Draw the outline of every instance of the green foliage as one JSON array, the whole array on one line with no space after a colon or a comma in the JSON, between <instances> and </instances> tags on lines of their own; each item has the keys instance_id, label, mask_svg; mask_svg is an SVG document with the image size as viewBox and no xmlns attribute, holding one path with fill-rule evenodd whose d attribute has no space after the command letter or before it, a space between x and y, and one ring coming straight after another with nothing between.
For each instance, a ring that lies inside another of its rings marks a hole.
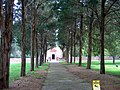
<instances>
[{"instance_id":1,"label":"green foliage","mask_svg":"<svg viewBox=\"0 0 120 90\"><path fill-rule=\"evenodd\" d=\"M59 44L60 47L66 46L68 43L67 36L69 39L68 33L69 29L73 29L74 31L74 20L77 19L78 19L77 24L77 42L79 39L79 18L82 12L84 15L84 22L83 41L83 55L87 55L88 37L88 32L86 29L87 26L88 28L89 20L89 12L93 9L91 8L96 8L98 11L98 16L96 16L95 10L94 13L95 19L93 27L94 27L93 30L93 55L98 56L100 53L100 40L99 23L98 17L100 16L100 12L98 7L100 7L100 1L98 0L84 0L84 4L82 1L80 3L79 0L44 0L42 1L36 1L36 5L40 5L37 10L37 14L38 18L36 29L39 34L45 34L42 36L47 36L48 40L47 41L50 47L51 46L55 46L55 41L57 40ZM120 19L118 18L119 16L119 11L112 12L114 9L114 8L112 8L110 13L106 19L106 23L105 40L105 50L108 51L109 51L110 55L119 55L120 53L120 49L119 47L120 43L119 38L120 40L119 30L119 25ZM16 21L14 25L13 38L15 38L16 39L19 46L21 47L21 21L17 22ZM30 28L30 23L29 18L30 20L29 13L30 15L30 10L28 10L27 15L28 15L27 24L27 47L27 54L31 53L30 52ZM108 0L106 4L106 8L107 7L114 1L110 1ZM117 8L117 4L114 5L115 9L118 9ZM17 11L19 12L18 14L20 17L20 12L19 13L20 7ZM38 35L38 36L40 40L40 35ZM58 32L55 31L58 30ZM41 3L43 4L40 4ZM111 19L112 18L114 19ZM59 35L56 35L57 34Z\"/></svg>"},{"instance_id":2,"label":"green foliage","mask_svg":"<svg viewBox=\"0 0 120 90\"><path fill-rule=\"evenodd\" d=\"M63 48L64 47L68 44L68 40L70 36L68 36L69 29L72 29L70 30L74 29L74 23L78 15L79 16L81 14L82 10L81 5L80 6L78 0L73 0L75 1L71 0L62 0L58 1L55 1L53 4L53 8L52 8L54 12L55 17L59 20L56 22L57 24L58 35L57 36L57 40L59 44L59 46Z\"/></svg>"},{"instance_id":3,"label":"green foliage","mask_svg":"<svg viewBox=\"0 0 120 90\"><path fill-rule=\"evenodd\" d=\"M16 22L13 27L13 43L14 41L14 37L17 42L15 43L18 43L19 46L21 46L21 39L22 41L21 36L21 22Z\"/></svg>"},{"instance_id":4,"label":"green foliage","mask_svg":"<svg viewBox=\"0 0 120 90\"><path fill-rule=\"evenodd\" d=\"M36 7L38 4L37 13L37 19L36 24L37 22L36 30L38 34L42 34L45 38L47 35L47 38L48 46L53 47L55 46L55 42L58 41L60 47L66 46L68 44L67 36L69 39L68 32L70 29L74 30L74 22L77 18L77 41L79 41L79 20L81 13L82 13L84 17L83 44L83 52L86 56L87 52L88 40L88 31L86 30L86 26L87 28L89 24L89 15L91 10L94 9L94 14L95 18L93 27L93 55L98 56L100 53L100 38L99 25L100 9L99 10L100 5L100 1L98 0L83 0L84 2L77 0L45 0L41 1L36 1ZM119 30L119 26L120 20L119 15L119 11L117 10L118 4L115 4L113 9L112 7L110 10L111 13L107 15L106 20L106 24L105 29L106 27L105 36L105 49L108 49L105 51L109 51L110 55L119 55L120 53L120 49L119 47L120 43L119 38L120 40ZM16 39L19 46L20 48L21 46L21 11L20 13L21 8L21 4L20 0L19 0L18 4L19 6L16 10L17 13L13 16L15 16L19 19L14 23L13 37L13 40ZM31 37L30 31L31 27L30 22L30 10L28 6L27 15L27 27L26 36L27 34L26 42L27 54L30 54L30 35ZM107 0L105 6L107 7L114 1L111 1ZM38 35L38 36L40 40L40 35ZM30 3L30 1L26 2L29 3ZM97 17L96 12L98 15ZM55 31L58 30L58 32Z\"/></svg>"},{"instance_id":5,"label":"green foliage","mask_svg":"<svg viewBox=\"0 0 120 90\"><path fill-rule=\"evenodd\" d=\"M100 33L98 29L99 28L95 28L93 32L93 37L92 35L93 39L93 45L92 43L93 47L93 55L95 56L99 56L100 54Z\"/></svg>"},{"instance_id":6,"label":"green foliage","mask_svg":"<svg viewBox=\"0 0 120 90\"><path fill-rule=\"evenodd\" d=\"M112 27L109 23L106 28L108 28L106 30L105 43L105 47L108 51L111 56L119 56L120 54L120 36L119 31L118 31L120 27L116 26L113 27L113 24ZM113 21L114 21L114 20L113 19Z\"/></svg>"},{"instance_id":7,"label":"green foliage","mask_svg":"<svg viewBox=\"0 0 120 90\"><path fill-rule=\"evenodd\" d=\"M99 0L88 0L87 3L88 5L92 7L96 6L99 2Z\"/></svg>"},{"instance_id":8,"label":"green foliage","mask_svg":"<svg viewBox=\"0 0 120 90\"><path fill-rule=\"evenodd\" d=\"M20 22L15 22L13 29L13 42L15 42L17 43L20 48L21 48L22 44L22 37L21 28L22 30L21 26L21 22L19 21ZM30 42L31 44L30 40L31 41L30 37L31 33L30 30L30 26L31 25L27 24L26 29L26 34L27 32L26 37L26 55L29 55L30 53L30 44L31 46ZM16 40L17 41L15 41L15 40Z\"/></svg>"}]
</instances>

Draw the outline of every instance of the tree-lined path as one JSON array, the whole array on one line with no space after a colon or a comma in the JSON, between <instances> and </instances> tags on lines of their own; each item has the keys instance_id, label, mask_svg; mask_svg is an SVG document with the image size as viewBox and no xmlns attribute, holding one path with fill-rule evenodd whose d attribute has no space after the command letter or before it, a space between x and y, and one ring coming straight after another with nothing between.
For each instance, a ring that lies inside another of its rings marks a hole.
<instances>
[{"instance_id":1,"label":"tree-lined path","mask_svg":"<svg viewBox=\"0 0 120 90\"><path fill-rule=\"evenodd\" d=\"M88 70L99 70L99 74L109 74L113 75L120 76L120 0L0 0L0 90L9 88L11 81L11 76L15 81L17 74L17 79L26 77L28 71L31 73L36 72L36 69L38 69L50 59L48 56L47 51L57 46L63 51L63 59L62 57L59 59L64 60L69 64L75 63L79 67L84 67ZM44 85L43 89L54 88L51 90L62 88L66 90L66 88L74 90L76 89L83 90L91 86L84 83L83 84L84 80L80 80L75 76L70 74L63 66L59 64L55 64L51 63L47 79ZM15 66L10 62L10 58L18 58L21 60L19 64L15 64ZM80 68L76 70L82 75L86 73L81 72ZM30 62L27 64L27 58L30 58ZM54 59L58 59L55 54ZM11 66L12 66L16 67L12 69ZM94 78L89 82L90 84ZM84 79L90 78L89 76ZM27 67L29 63L29 69ZM106 80L102 79L102 82ZM115 90L120 90L119 88ZM38 77L42 78L43 76ZM87 74L88 76L88 71ZM17 90L19 89L14 89ZM107 90L109 89L104 89ZM116 89L111 89L114 90Z\"/></svg>"},{"instance_id":2,"label":"tree-lined path","mask_svg":"<svg viewBox=\"0 0 120 90\"><path fill-rule=\"evenodd\" d=\"M83 79L80 79L76 76L71 73L68 72L66 68L62 65L58 63L52 63L51 62L50 67L48 71L48 74L43 87L42 90L92 90L91 86L89 83L85 83L87 82Z\"/></svg>"}]
</instances>

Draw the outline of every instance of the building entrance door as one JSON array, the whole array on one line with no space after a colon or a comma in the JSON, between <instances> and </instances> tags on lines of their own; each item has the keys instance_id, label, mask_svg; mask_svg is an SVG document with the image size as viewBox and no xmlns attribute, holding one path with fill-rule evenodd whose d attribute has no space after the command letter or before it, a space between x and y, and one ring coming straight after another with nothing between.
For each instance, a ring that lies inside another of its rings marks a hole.
<instances>
[{"instance_id":1,"label":"building entrance door","mask_svg":"<svg viewBox=\"0 0 120 90\"><path fill-rule=\"evenodd\" d=\"M55 59L55 54L52 54L52 59Z\"/></svg>"}]
</instances>

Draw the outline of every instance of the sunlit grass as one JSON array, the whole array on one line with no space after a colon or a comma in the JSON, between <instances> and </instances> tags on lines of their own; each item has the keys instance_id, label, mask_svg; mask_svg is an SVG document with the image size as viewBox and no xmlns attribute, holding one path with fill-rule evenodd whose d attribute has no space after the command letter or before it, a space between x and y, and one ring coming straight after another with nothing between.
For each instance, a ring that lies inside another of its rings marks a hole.
<instances>
[{"instance_id":1,"label":"sunlit grass","mask_svg":"<svg viewBox=\"0 0 120 90\"><path fill-rule=\"evenodd\" d=\"M21 64L19 63L15 64L10 64L10 83L14 81L15 80L19 79L21 70ZM26 73L27 75L30 71L30 63L27 63L26 66Z\"/></svg>"},{"instance_id":2,"label":"sunlit grass","mask_svg":"<svg viewBox=\"0 0 120 90\"><path fill-rule=\"evenodd\" d=\"M116 60L116 62L114 65L112 60L105 60L105 68L106 74L108 74L120 76L120 60ZM100 61L98 60L92 60L91 67L92 70L100 71ZM86 68L87 64L87 61L83 60L85 61L82 61L82 67ZM66 62L61 62L61 64L66 64ZM78 62L75 64L78 65ZM115 66L118 65L118 67ZM72 64L74 64L73 62ZM69 65L68 63L67 65Z\"/></svg>"},{"instance_id":3,"label":"sunlit grass","mask_svg":"<svg viewBox=\"0 0 120 90\"><path fill-rule=\"evenodd\" d=\"M21 70L21 64L19 63L15 64L10 64L10 83L14 81L15 80L19 79ZM42 70L47 70L49 67L49 63L47 63L43 64L44 65L37 67L39 68L35 68L35 71L39 69ZM30 63L27 63L26 66L26 74L30 74Z\"/></svg>"},{"instance_id":4,"label":"sunlit grass","mask_svg":"<svg viewBox=\"0 0 120 90\"><path fill-rule=\"evenodd\" d=\"M116 60L116 64L113 64L112 60L106 60L105 63L105 70L107 74L118 75L120 75L120 60ZM92 70L96 70L99 71L100 69L100 61L97 61L93 60L91 64L91 68ZM88 63L84 61L82 64L82 66L86 68L87 64ZM118 67L115 66L118 65ZM78 66L78 63L77 64Z\"/></svg>"}]
</instances>

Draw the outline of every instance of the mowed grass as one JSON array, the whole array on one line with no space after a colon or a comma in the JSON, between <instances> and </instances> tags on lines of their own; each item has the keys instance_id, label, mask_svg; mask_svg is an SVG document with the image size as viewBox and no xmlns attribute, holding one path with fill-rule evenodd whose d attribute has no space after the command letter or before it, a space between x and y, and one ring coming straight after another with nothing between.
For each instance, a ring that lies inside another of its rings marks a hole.
<instances>
[{"instance_id":1,"label":"mowed grass","mask_svg":"<svg viewBox=\"0 0 120 90\"><path fill-rule=\"evenodd\" d=\"M110 74L120 76L120 60L116 60L116 65L115 63L114 65L112 60L105 60L105 68L106 74ZM91 64L91 69L94 70L99 71L100 69L100 61L97 61L93 60ZM83 60L82 67L85 67L86 69L87 64L87 63L88 62L84 61ZM118 67L115 66L118 65ZM77 64L78 66L78 63Z\"/></svg>"},{"instance_id":2,"label":"mowed grass","mask_svg":"<svg viewBox=\"0 0 120 90\"><path fill-rule=\"evenodd\" d=\"M21 67L21 63L17 63L19 64L10 64L10 83L11 83L16 80L20 78ZM38 67L39 68L35 68L35 71L39 69L42 70L47 70L49 67L49 63L44 63L43 65ZM26 74L30 74L30 63L27 63L26 66Z\"/></svg>"}]
</instances>

